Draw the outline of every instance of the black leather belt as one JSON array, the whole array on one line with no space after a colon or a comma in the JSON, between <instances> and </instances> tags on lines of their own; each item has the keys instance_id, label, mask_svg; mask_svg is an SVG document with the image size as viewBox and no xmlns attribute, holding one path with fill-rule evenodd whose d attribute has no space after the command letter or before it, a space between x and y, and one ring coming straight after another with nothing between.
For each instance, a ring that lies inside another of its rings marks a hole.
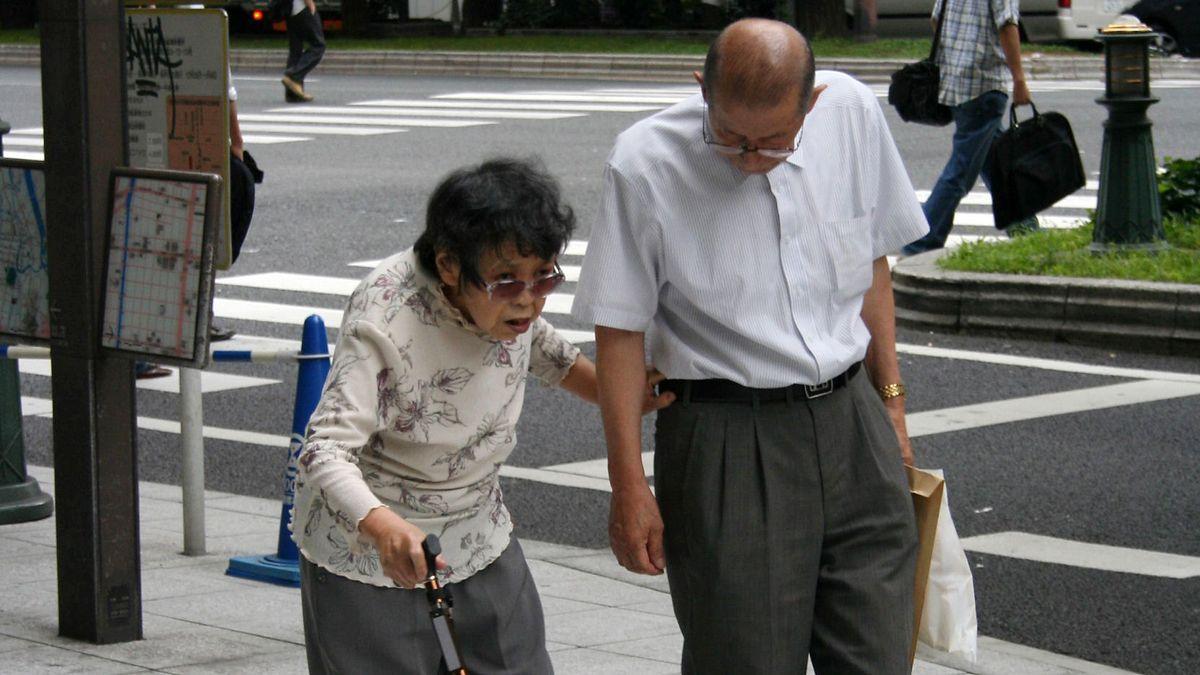
<instances>
[{"instance_id":1,"label":"black leather belt","mask_svg":"<svg viewBox=\"0 0 1200 675\"><path fill-rule=\"evenodd\" d=\"M827 381L814 385L797 384L776 388L757 388L747 387L728 380L718 379L694 380L681 380L669 379L662 381L659 385L660 390L676 392L679 401L714 402L761 402L802 399L807 400L821 398L846 385L857 373L861 366L861 361L849 367L845 372Z\"/></svg>"}]
</instances>

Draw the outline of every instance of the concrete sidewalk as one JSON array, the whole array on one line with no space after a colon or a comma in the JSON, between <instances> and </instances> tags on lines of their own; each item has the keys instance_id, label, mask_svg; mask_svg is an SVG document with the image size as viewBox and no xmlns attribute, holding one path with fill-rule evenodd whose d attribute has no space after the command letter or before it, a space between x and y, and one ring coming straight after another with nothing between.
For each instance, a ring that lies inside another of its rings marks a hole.
<instances>
[{"instance_id":1,"label":"concrete sidewalk","mask_svg":"<svg viewBox=\"0 0 1200 675\"><path fill-rule=\"evenodd\" d=\"M54 519L0 527L0 561L8 586L0 601L0 671L15 673L241 673L257 675L305 673L306 665L298 590L225 576L229 556L272 553L278 530L279 502L215 492L206 493L207 556L182 556L182 508L180 487L142 482L140 490L144 640L103 646L58 637ZM609 552L523 540L545 609L549 647L557 673L565 675L600 673L648 675L679 672L681 638L672 615L665 579L635 576L617 567ZM923 650L913 672L926 675L983 674L1116 674L1124 671L988 638L981 638L979 661L971 666ZM31 466L29 472L47 492L53 493L53 470Z\"/></svg>"}]
</instances>

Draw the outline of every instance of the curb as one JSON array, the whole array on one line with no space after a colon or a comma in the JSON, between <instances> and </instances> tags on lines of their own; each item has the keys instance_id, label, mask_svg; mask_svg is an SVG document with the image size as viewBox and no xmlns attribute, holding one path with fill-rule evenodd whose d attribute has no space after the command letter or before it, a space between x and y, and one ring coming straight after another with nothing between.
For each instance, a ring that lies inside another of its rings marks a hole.
<instances>
[{"instance_id":1,"label":"curb","mask_svg":"<svg viewBox=\"0 0 1200 675\"><path fill-rule=\"evenodd\" d=\"M334 74L499 76L512 77L561 78L691 83L693 71L702 70L704 55L575 54L524 52L492 52L365 50L361 51L327 51L320 66L321 70ZM1058 57L1034 53L1023 58L1028 76L1031 80L1103 79L1104 56ZM887 83L892 72L909 62L904 59L831 58L818 60L819 67L845 72L866 83ZM231 64L237 70L279 72L287 60L284 49L232 49ZM1200 59L1154 58L1150 60L1153 79L1200 79ZM0 45L0 66L36 66L40 64L40 45Z\"/></svg>"},{"instance_id":2,"label":"curb","mask_svg":"<svg viewBox=\"0 0 1200 675\"><path fill-rule=\"evenodd\" d=\"M892 270L897 326L951 333L1004 335L1193 357L1200 356L1200 285L1120 280L959 272L944 270L935 261L947 252L943 249L900 260Z\"/></svg>"}]
</instances>

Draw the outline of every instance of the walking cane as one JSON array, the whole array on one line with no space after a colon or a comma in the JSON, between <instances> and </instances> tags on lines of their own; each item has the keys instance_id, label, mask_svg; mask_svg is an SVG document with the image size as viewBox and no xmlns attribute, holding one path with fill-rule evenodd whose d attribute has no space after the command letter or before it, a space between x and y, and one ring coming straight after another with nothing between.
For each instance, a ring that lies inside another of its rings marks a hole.
<instances>
[{"instance_id":1,"label":"walking cane","mask_svg":"<svg viewBox=\"0 0 1200 675\"><path fill-rule=\"evenodd\" d=\"M436 572L436 557L441 553L440 542L436 535L429 534L422 543L422 547L427 565L427 576L425 581L426 593L430 608L430 616L442 656L443 672L453 675L469 675L462 663L457 646L454 632L452 612L453 602L450 590L439 583Z\"/></svg>"}]
</instances>

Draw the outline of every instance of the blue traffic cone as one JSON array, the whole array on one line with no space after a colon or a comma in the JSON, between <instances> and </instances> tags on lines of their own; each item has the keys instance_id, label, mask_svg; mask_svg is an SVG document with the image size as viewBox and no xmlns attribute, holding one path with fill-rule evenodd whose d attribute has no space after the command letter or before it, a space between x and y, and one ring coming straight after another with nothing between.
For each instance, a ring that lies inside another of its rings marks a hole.
<instances>
[{"instance_id":1,"label":"blue traffic cone","mask_svg":"<svg viewBox=\"0 0 1200 675\"><path fill-rule=\"evenodd\" d=\"M318 315L311 315L305 321L301 347L289 453L285 476L277 550L275 554L231 558L226 573L228 575L292 586L300 586L299 565L299 553L288 528L295 496L295 485L299 455L303 447L308 422L319 400L330 366L329 349L324 322Z\"/></svg>"}]
</instances>

